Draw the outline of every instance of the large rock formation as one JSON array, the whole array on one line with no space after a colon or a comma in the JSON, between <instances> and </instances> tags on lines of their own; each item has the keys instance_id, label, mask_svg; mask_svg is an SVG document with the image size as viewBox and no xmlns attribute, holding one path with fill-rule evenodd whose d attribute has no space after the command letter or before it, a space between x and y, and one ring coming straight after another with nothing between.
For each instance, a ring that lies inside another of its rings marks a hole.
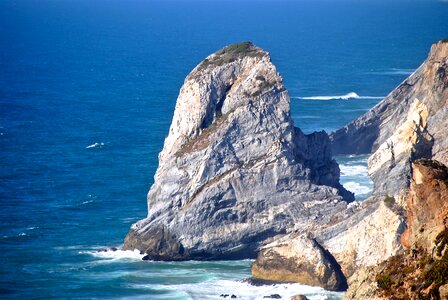
<instances>
[{"instance_id":1,"label":"large rock formation","mask_svg":"<svg viewBox=\"0 0 448 300\"><path fill-rule=\"evenodd\" d=\"M155 182L148 194L148 217L132 225L124 245L125 249L138 249L146 253L149 258L167 260L245 258L255 257L261 244L269 238L295 229L304 232L310 227L319 227L332 222L335 214L346 209L347 201L353 200L353 195L342 188L339 182L339 168L331 156L330 142L326 133L322 132L306 135L294 126L290 115L289 96L267 52L249 43L243 43L229 46L209 56L188 75L178 97L172 123L162 151L159 156L159 166L155 176Z\"/></svg>"},{"instance_id":2,"label":"large rock formation","mask_svg":"<svg viewBox=\"0 0 448 300\"><path fill-rule=\"evenodd\" d=\"M448 140L446 136L448 125L448 41L440 41L432 46L427 60L407 79L384 99L364 115L340 129L331 135L333 151L338 154L350 154L373 153L369 160L369 172L374 182L374 194L398 196L409 187L410 177L410 162L420 158L433 158L445 164L448 164Z\"/></svg>"},{"instance_id":3,"label":"large rock formation","mask_svg":"<svg viewBox=\"0 0 448 300\"><path fill-rule=\"evenodd\" d=\"M418 180L427 175L428 171L422 163L414 168L414 175L411 170L411 163L421 158L433 158L448 163L448 43L443 41L433 45L428 58L425 63L386 98L364 115L331 135L332 143L336 153L352 154L371 153L369 160L369 172L374 182L373 196L359 205L351 204L345 212L340 212L334 216L335 223L308 230L315 242L333 257L352 286L358 287L364 292L355 292L350 288L347 298L354 296L360 299L370 299L378 296L372 287L364 284L378 264L403 252L401 237L406 228L406 205L409 224L403 239L409 246L416 238L427 241L426 247L431 247L436 234L441 230L437 225L446 215L441 212L439 183L428 184L426 189L413 190L408 197L410 179L412 175ZM306 261L305 254L312 248L301 245L300 250L284 252L284 249L293 248L300 240L301 234L290 234L286 237L276 237L282 241L280 244L272 243L264 248L254 265L253 273L260 278L259 266L268 265L276 266L270 268L281 281L280 273L288 274L292 279L291 270L296 270L297 275L301 275L305 271L315 278L321 278L318 271L311 268L300 268ZM411 199L413 204L406 204L406 198ZM321 280L317 285L326 286ZM264 277L270 278L266 271ZM423 209L425 214L418 213Z\"/></svg>"}]
</instances>

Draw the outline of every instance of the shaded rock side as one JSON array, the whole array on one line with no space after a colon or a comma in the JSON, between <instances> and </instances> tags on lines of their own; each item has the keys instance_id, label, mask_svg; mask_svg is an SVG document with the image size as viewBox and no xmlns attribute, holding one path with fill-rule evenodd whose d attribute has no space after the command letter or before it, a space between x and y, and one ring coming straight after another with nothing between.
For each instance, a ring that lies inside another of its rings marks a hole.
<instances>
[{"instance_id":1,"label":"shaded rock side","mask_svg":"<svg viewBox=\"0 0 448 300\"><path fill-rule=\"evenodd\" d=\"M329 223L335 213L345 209L347 201L353 200L353 195L340 186L338 165L332 158L330 141L326 133L321 132L305 135L299 129L294 127L290 114L289 97L280 77L271 61L268 53L250 43L242 43L226 47L209 56L188 75L178 97L172 123L162 151L159 155L159 165L155 177L155 181L148 194L148 217L132 225L125 241L124 249L140 249L153 259L173 260L194 259L230 259L255 257L262 242L270 237L287 232L295 227L303 231L310 226L318 226Z\"/></svg>"},{"instance_id":2,"label":"shaded rock side","mask_svg":"<svg viewBox=\"0 0 448 300\"><path fill-rule=\"evenodd\" d=\"M445 40L432 45L428 58L415 72L379 103L364 115L340 129L330 135L334 153L339 154L352 154L373 153L369 160L369 172L374 182L374 194L397 196L404 196L400 192L409 187L410 179L410 162L420 158L432 158L444 163L448 163L448 140L446 136L448 125L448 44Z\"/></svg>"},{"instance_id":3,"label":"shaded rock side","mask_svg":"<svg viewBox=\"0 0 448 300\"><path fill-rule=\"evenodd\" d=\"M448 168L439 162L428 160L418 160L412 164L413 174L409 193L406 199L407 204L408 228L401 238L406 250L382 262L377 266L373 266L366 268L359 268L349 281L349 288L345 296L345 299L443 299L448 281Z\"/></svg>"},{"instance_id":4,"label":"shaded rock side","mask_svg":"<svg viewBox=\"0 0 448 300\"><path fill-rule=\"evenodd\" d=\"M402 243L406 248L417 247L423 248L428 253L432 252L434 241L439 232L443 231L445 227L448 227L448 168L444 165L436 161L428 160L417 160L412 166L412 177L411 188L407 200L407 230L402 236Z\"/></svg>"},{"instance_id":5,"label":"shaded rock side","mask_svg":"<svg viewBox=\"0 0 448 300\"><path fill-rule=\"evenodd\" d=\"M319 286L329 290L344 290L348 287L345 278L341 271L339 266L336 261L329 252L313 239L305 234L299 235L287 236L277 240L261 249L257 259L252 266L252 273L253 277L278 282L298 282L309 285Z\"/></svg>"}]
</instances>

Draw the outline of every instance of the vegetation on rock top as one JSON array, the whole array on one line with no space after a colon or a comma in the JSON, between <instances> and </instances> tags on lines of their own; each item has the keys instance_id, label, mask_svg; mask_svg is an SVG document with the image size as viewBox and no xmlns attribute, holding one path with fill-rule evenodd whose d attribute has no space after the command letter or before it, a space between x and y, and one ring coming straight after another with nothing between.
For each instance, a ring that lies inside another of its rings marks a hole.
<instances>
[{"instance_id":1,"label":"vegetation on rock top","mask_svg":"<svg viewBox=\"0 0 448 300\"><path fill-rule=\"evenodd\" d=\"M217 51L210 57L201 62L196 71L200 71L210 66L220 66L225 64L230 63L244 56L255 57L261 57L265 55L265 52L255 46L250 42L244 42L240 43L234 44L224 47L223 49Z\"/></svg>"}]
</instances>

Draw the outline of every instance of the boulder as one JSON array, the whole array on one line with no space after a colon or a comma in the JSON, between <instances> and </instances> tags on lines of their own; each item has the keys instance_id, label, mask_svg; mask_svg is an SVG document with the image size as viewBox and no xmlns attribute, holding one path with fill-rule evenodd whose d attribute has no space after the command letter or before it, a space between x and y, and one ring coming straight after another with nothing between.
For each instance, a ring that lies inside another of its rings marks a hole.
<instances>
[{"instance_id":1,"label":"boulder","mask_svg":"<svg viewBox=\"0 0 448 300\"><path fill-rule=\"evenodd\" d=\"M347 286L344 275L342 273L338 264L332 255L311 237L305 234L299 235L289 235L279 239L261 249L257 259L252 266L252 277L265 279L280 282L298 282L309 285L319 286L329 290L345 290Z\"/></svg>"}]
</instances>

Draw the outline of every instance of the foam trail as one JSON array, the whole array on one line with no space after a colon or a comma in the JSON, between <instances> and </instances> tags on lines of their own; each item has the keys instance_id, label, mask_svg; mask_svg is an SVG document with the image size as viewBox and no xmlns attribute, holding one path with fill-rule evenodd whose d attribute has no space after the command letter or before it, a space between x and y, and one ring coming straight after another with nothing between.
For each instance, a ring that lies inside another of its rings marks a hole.
<instances>
[{"instance_id":1,"label":"foam trail","mask_svg":"<svg viewBox=\"0 0 448 300\"><path fill-rule=\"evenodd\" d=\"M359 99L382 99L385 97L373 96L361 96L354 92L351 92L344 95L326 96L320 96L300 97L290 97L293 98L304 100L340 100Z\"/></svg>"},{"instance_id":2,"label":"foam trail","mask_svg":"<svg viewBox=\"0 0 448 300\"><path fill-rule=\"evenodd\" d=\"M203 300L208 299L223 299L225 294L228 300L234 294L238 299L253 300L263 300L275 294L279 295L283 299L289 299L293 296L299 294L305 295L311 300L342 299L344 293L332 292L328 292L321 288L308 286L295 283L268 285L255 286L245 282L230 280L212 280L194 284L181 284L177 285L135 284L131 288L140 289L154 289L162 291L172 291L178 298L182 297L195 300L199 299Z\"/></svg>"},{"instance_id":3,"label":"foam trail","mask_svg":"<svg viewBox=\"0 0 448 300\"><path fill-rule=\"evenodd\" d=\"M396 68L392 68L384 71L377 71L369 72L368 74L387 75L410 75L414 73L416 71L413 69L408 69Z\"/></svg>"}]
</instances>

